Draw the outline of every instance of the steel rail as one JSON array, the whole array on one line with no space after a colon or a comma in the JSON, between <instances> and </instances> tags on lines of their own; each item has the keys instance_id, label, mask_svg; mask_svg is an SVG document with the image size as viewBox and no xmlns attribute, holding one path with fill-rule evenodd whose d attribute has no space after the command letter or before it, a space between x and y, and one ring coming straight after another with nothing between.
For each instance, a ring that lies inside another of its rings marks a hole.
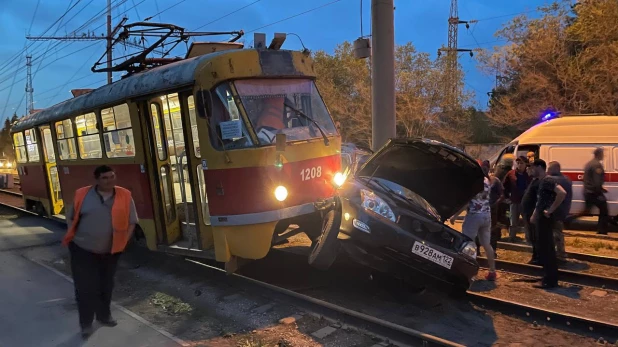
<instances>
[{"instance_id":1,"label":"steel rail","mask_svg":"<svg viewBox=\"0 0 618 347\"><path fill-rule=\"evenodd\" d=\"M21 193L16 192L4 189L0 189L0 193L8 194L11 195L21 197L24 195Z\"/></svg>"},{"instance_id":2,"label":"steel rail","mask_svg":"<svg viewBox=\"0 0 618 347\"><path fill-rule=\"evenodd\" d=\"M459 344L378 318L334 304L288 289L274 285L249 277L235 273L231 273L229 279L235 279L242 282L245 286L248 284L263 288L269 291L280 294L294 301L293 305L305 308L311 312L320 314L331 319L338 319L343 323L351 326L362 327L370 332L400 343L424 346L464 346ZM189 257L184 258L190 262L216 271L225 272L224 269L204 263L204 259L196 259Z\"/></svg>"},{"instance_id":3,"label":"steel rail","mask_svg":"<svg viewBox=\"0 0 618 347\"><path fill-rule=\"evenodd\" d=\"M613 290L618 291L618 278L602 276L559 269L559 280L565 282L577 285ZM520 263L496 259L496 269L511 273L535 277L543 276L543 270L541 266ZM482 257L477 257L477 260L480 266L484 268L488 268L488 263L486 258Z\"/></svg>"},{"instance_id":4,"label":"steel rail","mask_svg":"<svg viewBox=\"0 0 618 347\"><path fill-rule=\"evenodd\" d=\"M252 285L282 296L286 299L291 300L298 306L332 319L338 319L346 324L366 330L371 333L402 343L426 346L463 346L454 342L450 341L368 315L300 293L239 274L234 273L227 278L239 281L246 285ZM547 325L555 327L561 330L572 331L588 336L602 337L606 340L612 340L618 338L618 325L602 321L554 311L497 298L482 294L468 291L465 296L470 302L484 309L518 317L535 325ZM224 269L205 263L203 259L197 259L190 257L185 257L186 261L220 272L225 273ZM1 202L0 205L32 215L43 217L30 211Z\"/></svg>"},{"instance_id":5,"label":"steel rail","mask_svg":"<svg viewBox=\"0 0 618 347\"><path fill-rule=\"evenodd\" d=\"M618 258L605 256L574 252L566 252L567 259L568 258L599 264L614 266L618 266ZM532 246L510 243L502 242L498 242L498 248L501 249L513 251L522 252L532 253Z\"/></svg>"},{"instance_id":6,"label":"steel rail","mask_svg":"<svg viewBox=\"0 0 618 347\"><path fill-rule=\"evenodd\" d=\"M248 285L256 286L284 296L293 301L296 306L302 307L311 312L323 315L325 317L338 320L350 326L352 326L403 344L409 344L421 346L434 346L463 347L463 345L393 323L389 322L385 320L352 310L287 289L248 277L234 273L227 278L233 280L237 280L246 287ZM185 260L204 267L224 273L227 273L224 269L205 263L200 259L185 256ZM0 206L6 207L27 214L45 218L28 210L0 202ZM51 220L61 223L60 221L52 218Z\"/></svg>"},{"instance_id":7,"label":"steel rail","mask_svg":"<svg viewBox=\"0 0 618 347\"><path fill-rule=\"evenodd\" d=\"M552 326L562 330L573 330L583 335L592 336L596 338L602 338L607 341L614 341L618 336L618 325L607 322L554 311L523 304L508 300L495 298L488 295L467 291L467 298L473 303L487 310L496 310L504 314L512 314L531 322L533 326L546 325Z\"/></svg>"}]
</instances>

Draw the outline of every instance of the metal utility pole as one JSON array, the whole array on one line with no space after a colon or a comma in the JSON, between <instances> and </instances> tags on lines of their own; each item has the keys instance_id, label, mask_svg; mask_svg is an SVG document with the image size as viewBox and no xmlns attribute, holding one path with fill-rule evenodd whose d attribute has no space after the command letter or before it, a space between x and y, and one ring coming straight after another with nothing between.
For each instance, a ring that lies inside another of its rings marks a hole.
<instances>
[{"instance_id":1,"label":"metal utility pole","mask_svg":"<svg viewBox=\"0 0 618 347\"><path fill-rule=\"evenodd\" d=\"M31 114L34 109L34 105L33 94L34 91L32 83L32 73L31 69L32 65L32 56L27 54L26 58L27 74L26 89L25 87L26 95L26 104L27 110L26 115Z\"/></svg>"},{"instance_id":2,"label":"metal utility pole","mask_svg":"<svg viewBox=\"0 0 618 347\"><path fill-rule=\"evenodd\" d=\"M112 31L112 16L111 18L112 11L111 4L111 0L107 0L107 66L111 71L112 61L112 42L113 38ZM112 72L108 70L107 75L108 84L112 84Z\"/></svg>"},{"instance_id":3,"label":"metal utility pole","mask_svg":"<svg viewBox=\"0 0 618 347\"><path fill-rule=\"evenodd\" d=\"M394 32L394 0L372 0L371 4L372 22L372 54L371 58L372 92L372 146L374 151L380 148L391 138L396 137L395 91L395 67Z\"/></svg>"},{"instance_id":4,"label":"metal utility pole","mask_svg":"<svg viewBox=\"0 0 618 347\"><path fill-rule=\"evenodd\" d=\"M108 31L107 35L98 36L94 33L89 32L79 35L75 34L72 36L26 36L27 40L40 41L50 40L71 41L88 41L107 40L107 66L112 67L112 52L111 47L113 42L113 38L126 22L129 19L125 16L112 31L111 26L111 7L108 7L108 13L107 17ZM111 71L107 73L108 80L108 84L112 84L112 73ZM127 42L128 45L140 47L138 45ZM108 4L109 6L110 0L108 0Z\"/></svg>"},{"instance_id":5,"label":"metal utility pole","mask_svg":"<svg viewBox=\"0 0 618 347\"><path fill-rule=\"evenodd\" d=\"M471 57L473 55L473 51L469 49L457 49L458 29L458 25L465 24L468 29L470 23L476 22L475 20L469 21L460 20L458 16L458 7L457 0L451 0L450 13L448 21L448 48L440 48L438 51L438 56L441 56L441 52L447 52L446 65L446 86L447 104L449 108L455 108L458 97L459 97L457 87L458 55L459 52L469 52Z\"/></svg>"}]
</instances>

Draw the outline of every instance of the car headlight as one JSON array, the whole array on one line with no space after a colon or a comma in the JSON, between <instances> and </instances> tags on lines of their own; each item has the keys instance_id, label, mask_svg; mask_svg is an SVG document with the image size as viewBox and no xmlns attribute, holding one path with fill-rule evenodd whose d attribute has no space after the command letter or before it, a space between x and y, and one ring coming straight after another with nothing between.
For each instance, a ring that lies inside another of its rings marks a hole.
<instances>
[{"instance_id":1,"label":"car headlight","mask_svg":"<svg viewBox=\"0 0 618 347\"><path fill-rule=\"evenodd\" d=\"M477 248L475 243L473 242L466 242L464 245L463 249L462 247L462 253L474 259L476 259L477 252Z\"/></svg>"},{"instance_id":2,"label":"car headlight","mask_svg":"<svg viewBox=\"0 0 618 347\"><path fill-rule=\"evenodd\" d=\"M337 187L338 187L342 186L346 179L347 178L345 174L340 172L337 172L334 176L333 181Z\"/></svg>"},{"instance_id":3,"label":"car headlight","mask_svg":"<svg viewBox=\"0 0 618 347\"><path fill-rule=\"evenodd\" d=\"M381 216L394 222L396 222L396 217L389 205L385 201L379 197L373 192L365 189L361 189L361 195L362 205L365 210L371 211Z\"/></svg>"}]
</instances>

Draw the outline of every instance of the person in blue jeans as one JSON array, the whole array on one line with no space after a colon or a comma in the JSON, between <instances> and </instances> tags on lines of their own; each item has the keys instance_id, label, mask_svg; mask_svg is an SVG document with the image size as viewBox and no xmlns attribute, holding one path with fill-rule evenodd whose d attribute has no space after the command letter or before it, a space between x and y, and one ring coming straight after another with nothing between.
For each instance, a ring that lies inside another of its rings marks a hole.
<instances>
[{"instance_id":1,"label":"person in blue jeans","mask_svg":"<svg viewBox=\"0 0 618 347\"><path fill-rule=\"evenodd\" d=\"M495 265L495 255L494 250L491 245L491 222L490 189L490 181L488 177L484 177L484 183L483 190L476 195L469 203L450 219L450 223L453 224L466 207L467 211L462 228L462 233L474 240L478 236L480 243L483 247L489 264L489 272L486 279L493 282L496 278Z\"/></svg>"}]
</instances>

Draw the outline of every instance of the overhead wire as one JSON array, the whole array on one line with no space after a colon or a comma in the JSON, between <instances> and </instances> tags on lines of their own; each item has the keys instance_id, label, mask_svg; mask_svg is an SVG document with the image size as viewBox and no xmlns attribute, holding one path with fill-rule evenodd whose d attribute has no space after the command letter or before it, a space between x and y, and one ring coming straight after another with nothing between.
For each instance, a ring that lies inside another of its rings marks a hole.
<instances>
[{"instance_id":1,"label":"overhead wire","mask_svg":"<svg viewBox=\"0 0 618 347\"><path fill-rule=\"evenodd\" d=\"M95 42L95 43L73 52L67 55L57 58L48 64L44 66L44 68L49 66L55 62L68 56L79 52L94 46L99 42ZM100 11L88 21L72 32L76 32L82 30L88 24L93 22L93 19L96 20L98 16L106 11L106 7L101 11ZM131 10L136 8L146 0L143 0L136 4L134 0L133 1L134 6L126 10L122 13L113 18L116 19L121 16L125 14ZM112 8L120 6L129 0L116 0L113 2L122 1L116 5ZM14 85L21 82L27 78L23 78L18 81L11 84ZM92 30L95 31L106 24L105 23ZM20 107L25 95L25 93L20 102L18 107ZM65 85L74 81L68 80ZM0 89L0 93L1 92L8 88L4 88ZM52 49L58 46L58 43L50 49ZM92 76L89 75L85 77ZM81 78L77 80L84 79ZM2 83L0 80L0 84ZM10 104L12 105L16 103Z\"/></svg>"},{"instance_id":2,"label":"overhead wire","mask_svg":"<svg viewBox=\"0 0 618 347\"><path fill-rule=\"evenodd\" d=\"M144 21L148 21L153 18L157 16L159 16L159 21L161 21L161 19L160 15L168 10L177 6L186 1L188 0L181 0L179 1L173 5L161 11L158 10L158 3L157 6L157 11L159 11L159 12L152 16L146 18Z\"/></svg>"},{"instance_id":3,"label":"overhead wire","mask_svg":"<svg viewBox=\"0 0 618 347\"><path fill-rule=\"evenodd\" d=\"M245 32L245 34L252 33L257 31L271 26L300 16L323 8L334 4L343 1L341 0L335 0L325 4L315 7L305 11L299 13L282 19L263 26L257 28L247 32Z\"/></svg>"},{"instance_id":4,"label":"overhead wire","mask_svg":"<svg viewBox=\"0 0 618 347\"><path fill-rule=\"evenodd\" d=\"M241 7L226 14L203 25L192 30L193 31L197 31L220 20L230 16L240 11L257 3L263 0L256 0L254 1Z\"/></svg>"},{"instance_id":5,"label":"overhead wire","mask_svg":"<svg viewBox=\"0 0 618 347\"><path fill-rule=\"evenodd\" d=\"M76 6L81 2L81 0L77 0L77 2L71 6L51 25L41 34L41 36L47 33L54 26L61 20ZM34 43L33 41L33 43L29 45L17 53L11 58L6 62L4 66L0 67L0 73L18 57L29 49Z\"/></svg>"},{"instance_id":6,"label":"overhead wire","mask_svg":"<svg viewBox=\"0 0 618 347\"><path fill-rule=\"evenodd\" d=\"M41 55L46 55L50 51L54 49L63 44L66 44L66 42L58 42L54 43L50 42L47 46L47 48L42 54L40 50L31 52L30 55L34 56ZM27 49L31 48L36 44L38 44L40 48L44 44L39 41L35 41L27 45ZM86 23L91 23L93 19L97 19L105 10L100 11L87 21ZM53 34L54 36L62 27L62 20L54 22L56 23L60 22L59 26L56 29ZM75 33L78 31L83 29L85 24L84 24L70 33ZM0 84L4 83L7 80L4 76L0 77ZM69 20L64 23L64 27L71 20L77 15L73 15ZM18 68L19 71L22 71L26 69L25 65ZM50 26L44 33L38 36L43 36L48 31L52 28ZM72 0L67 9L75 7L71 6ZM67 46L71 45L73 42L67 44ZM26 51L25 49L20 52ZM114 0L115 2L120 0ZM38 72L38 67L36 71ZM2 70L0 68L0 73ZM37 60L38 58L33 59ZM121 0L126 1L128 0Z\"/></svg>"},{"instance_id":7,"label":"overhead wire","mask_svg":"<svg viewBox=\"0 0 618 347\"><path fill-rule=\"evenodd\" d=\"M75 42L68 43L60 41L55 43L50 43L45 51L39 56L34 59L33 58L33 62L38 61L39 63L34 73L35 77L40 69L40 66L47 53L65 43L67 48ZM70 33L73 34L84 29L88 25L92 23L105 14L106 8L104 8L79 27ZM112 8L117 7L129 0L116 0L112 3L120 1L120 3L115 4ZM0 85L7 81L6 75L1 77L0 78ZM92 30L95 31L105 25L104 23ZM16 70L18 70L18 72L23 70L27 67L22 66ZM142 0L138 5L144 2L146 0ZM60 27L56 29L56 33L60 28ZM73 16L69 21L74 18ZM115 19L120 16L117 16ZM54 60L57 61L58 59Z\"/></svg>"}]
</instances>

